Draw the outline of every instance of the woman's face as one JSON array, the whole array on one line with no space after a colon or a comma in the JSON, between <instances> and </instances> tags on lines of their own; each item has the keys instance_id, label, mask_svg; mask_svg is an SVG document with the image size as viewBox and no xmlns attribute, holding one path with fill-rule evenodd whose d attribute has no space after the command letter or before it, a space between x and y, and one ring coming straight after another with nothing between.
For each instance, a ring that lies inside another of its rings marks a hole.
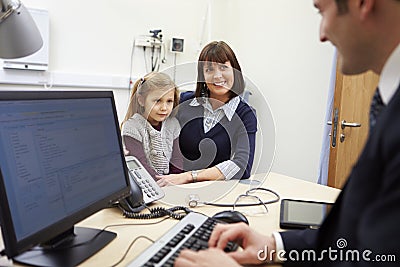
<instances>
[{"instance_id":1,"label":"woman's face","mask_svg":"<svg viewBox=\"0 0 400 267\"><path fill-rule=\"evenodd\" d=\"M218 99L222 101L227 97L229 101L230 90L233 86L234 80L234 71L230 62L231 61L226 61L225 63L207 62L204 65L203 70L205 81L210 92L210 97Z\"/></svg>"}]
</instances>

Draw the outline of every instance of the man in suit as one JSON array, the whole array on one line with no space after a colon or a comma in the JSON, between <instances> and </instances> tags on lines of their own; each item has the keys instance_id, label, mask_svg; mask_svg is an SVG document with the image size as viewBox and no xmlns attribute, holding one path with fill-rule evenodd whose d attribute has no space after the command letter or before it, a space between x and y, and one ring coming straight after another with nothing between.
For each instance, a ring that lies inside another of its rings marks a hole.
<instances>
[{"instance_id":1,"label":"man in suit","mask_svg":"<svg viewBox=\"0 0 400 267\"><path fill-rule=\"evenodd\" d=\"M313 0L322 18L320 28L320 41L329 41L337 47L341 61L340 69L345 74L358 74L370 70L380 75L379 91L384 107L378 117L362 153L333 208L319 230L309 230L289 231L265 236L257 233L244 224L216 226L209 242L210 249L201 252L183 251L174 266L228 266L238 266L238 264L260 264L264 258L268 261L280 261L286 266L399 266L400 258L399 242L400 242L400 63L400 0ZM239 242L243 249L238 251L226 254L221 251L229 240Z\"/></svg>"}]
</instances>

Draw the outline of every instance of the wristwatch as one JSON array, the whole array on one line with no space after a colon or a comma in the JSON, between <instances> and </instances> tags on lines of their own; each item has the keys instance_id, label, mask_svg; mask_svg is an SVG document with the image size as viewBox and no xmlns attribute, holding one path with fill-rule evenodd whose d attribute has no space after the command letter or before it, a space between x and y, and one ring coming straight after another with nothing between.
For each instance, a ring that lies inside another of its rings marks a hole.
<instances>
[{"instance_id":1,"label":"wristwatch","mask_svg":"<svg viewBox=\"0 0 400 267\"><path fill-rule=\"evenodd\" d=\"M191 173L192 178L192 182L197 182L198 172L197 170L192 170Z\"/></svg>"}]
</instances>

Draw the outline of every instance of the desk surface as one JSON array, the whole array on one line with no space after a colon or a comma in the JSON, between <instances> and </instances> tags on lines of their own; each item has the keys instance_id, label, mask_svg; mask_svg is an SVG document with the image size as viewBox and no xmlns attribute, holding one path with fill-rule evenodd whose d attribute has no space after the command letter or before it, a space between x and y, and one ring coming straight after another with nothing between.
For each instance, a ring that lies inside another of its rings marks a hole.
<instances>
[{"instance_id":1,"label":"desk surface","mask_svg":"<svg viewBox=\"0 0 400 267\"><path fill-rule=\"evenodd\" d=\"M116 232L118 236L111 243L79 266L111 266L120 260L133 240L139 236L145 235L153 240L157 240L161 236L178 221L172 219L168 219L158 224L148 225L137 225L140 224L146 224L159 221L161 219L141 220L127 219L123 217L120 210L116 209L106 209L99 212L79 223L78 225L102 229L107 226L107 230ZM334 201L340 191L337 189L274 173L269 173L262 186L274 190L280 195L281 199L286 198L290 198L323 201ZM280 230L279 225L279 220L280 202L268 205L269 212L265 214L246 215L250 223L250 226L260 232L267 234L273 231ZM117 266L125 266L144 250L152 243L145 239L139 239L132 246L125 259ZM234 203L237 196L244 193L250 187L247 184L239 183L231 192L218 201L222 203ZM231 209L211 206L203 206L192 209L210 216L222 210ZM250 213L257 211L262 211L260 206L257 207L237 209L240 211ZM0 258L0 266L13 266L13 263L5 258ZM264 200L272 199L274 197L264 194L257 194ZM261 181L265 175L258 174L253 177ZM0 246L4 247L1 241Z\"/></svg>"}]
</instances>

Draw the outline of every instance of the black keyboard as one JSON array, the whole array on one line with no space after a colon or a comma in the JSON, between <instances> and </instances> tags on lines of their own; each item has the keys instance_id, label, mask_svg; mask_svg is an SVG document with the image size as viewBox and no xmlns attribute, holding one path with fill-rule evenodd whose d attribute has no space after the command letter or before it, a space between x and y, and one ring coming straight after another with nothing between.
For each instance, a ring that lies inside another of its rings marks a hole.
<instances>
[{"instance_id":1,"label":"black keyboard","mask_svg":"<svg viewBox=\"0 0 400 267\"><path fill-rule=\"evenodd\" d=\"M185 249L189 249L197 251L208 248L208 241L214 227L219 221L199 213L192 212L187 215L172 228L127 266L136 267L140 266L149 267L161 266L166 267L173 266L175 260L178 256L181 250ZM225 249L225 251L233 251L237 249L237 245L234 243L229 243Z\"/></svg>"}]
</instances>

